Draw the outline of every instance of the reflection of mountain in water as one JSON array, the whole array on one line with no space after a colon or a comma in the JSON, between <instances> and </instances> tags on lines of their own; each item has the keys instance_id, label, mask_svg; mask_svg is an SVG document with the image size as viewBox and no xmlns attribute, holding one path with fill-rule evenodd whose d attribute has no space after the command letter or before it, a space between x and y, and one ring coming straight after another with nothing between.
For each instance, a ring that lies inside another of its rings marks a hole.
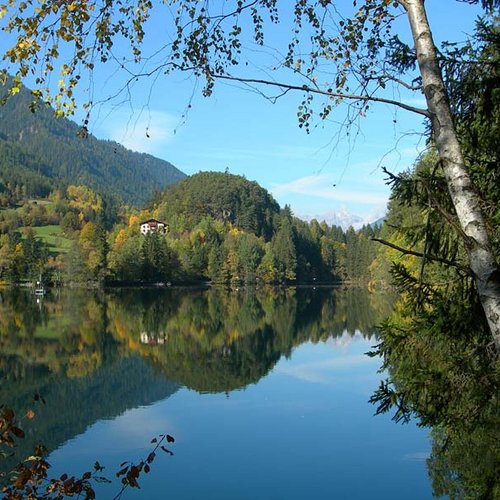
<instances>
[{"instance_id":1,"label":"reflection of mountain in water","mask_svg":"<svg viewBox=\"0 0 500 500\"><path fill-rule=\"evenodd\" d=\"M43 442L49 451L55 449L68 440L81 433L89 426L99 420L114 418L129 409L143 405L147 405L170 396L177 391L178 385L155 373L138 355L116 359L109 363L104 364L83 378L62 378L39 369L32 370L25 372L28 378L23 380L20 389L16 390L18 386L2 387L0 394L1 400L19 409L24 408L35 392L42 394L47 404L30 404L37 416L30 425L25 426L26 438L20 441L15 456L6 463L2 464L0 468L6 470L17 462L19 458L28 456L38 442Z\"/></svg>"},{"instance_id":2,"label":"reflection of mountain in water","mask_svg":"<svg viewBox=\"0 0 500 500\"><path fill-rule=\"evenodd\" d=\"M0 402L11 406L20 414L32 406L38 415L31 423L23 422L28 438L21 441L16 456L0 462L0 470L9 470L19 458L30 455L35 439L53 450L100 419L114 418L128 409L170 397L181 385L203 392L225 392L239 389L256 382L270 372L282 356L290 356L295 347L305 342L324 342L341 349L357 339L375 336L375 326L390 312L391 300L386 296L356 290L308 289L224 291L219 289L201 290L117 290L107 293L65 291L62 295L45 298L40 308L30 295L19 290L0 292ZM467 328L450 343L448 334L436 335L434 330L402 324L398 308L389 325L399 328L394 336L383 330L375 343L385 356L387 373L392 379L393 385L382 384L375 396L375 401L396 401L395 396L403 393L407 412L417 415L425 425L435 427L432 434L433 448L427 465L436 495L457 498L498 498L498 360L490 357L482 327ZM33 393L40 393L47 401L46 406L32 404ZM459 319L452 324L461 325L473 320L458 310Z\"/></svg>"},{"instance_id":3,"label":"reflection of mountain in water","mask_svg":"<svg viewBox=\"0 0 500 500\"><path fill-rule=\"evenodd\" d=\"M158 371L186 386L201 392L224 392L242 388L252 383L256 383L269 372L279 359L282 354L274 348L272 336L269 330L260 331L229 344L209 350L200 349L199 345L188 340L182 350L182 355L175 349L171 349L167 346L153 357L153 367Z\"/></svg>"},{"instance_id":4,"label":"reflection of mountain in water","mask_svg":"<svg viewBox=\"0 0 500 500\"><path fill-rule=\"evenodd\" d=\"M255 383L272 369L281 356L289 356L295 346L307 341L318 342L362 331L373 335L373 327L388 310L387 303L376 296L356 291L343 292L329 289L249 290L238 292L212 289L208 290L117 290L109 293L65 291L61 296L44 299L40 308L29 294L18 291L0 292L0 375L3 381L0 391L0 401L21 412L32 406L33 393L40 393L47 402L46 406L35 405L36 417L26 428L27 437L18 450L17 457L29 455L36 439L52 450L100 419L114 418L128 409L169 397L182 385L203 392L226 392ZM14 458L2 464L2 470L13 465Z\"/></svg>"},{"instance_id":5,"label":"reflection of mountain in water","mask_svg":"<svg viewBox=\"0 0 500 500\"><path fill-rule=\"evenodd\" d=\"M15 456L1 462L0 470L10 470L20 458L31 455L34 445L41 442L51 451L78 434L98 420L116 417L128 409L149 404L168 397L177 391L178 385L159 375L139 356L129 353L105 331L106 321L106 304L98 302L99 297L92 294L85 296L77 294L59 301L45 301L41 312L34 303L30 295L16 292L3 294L0 303L0 375L3 381L0 390L0 402L14 408L21 417L26 408L33 408L37 417L28 424L24 424L27 438L19 441ZM41 393L47 404L34 403L33 398L34 393Z\"/></svg>"},{"instance_id":6,"label":"reflection of mountain in water","mask_svg":"<svg viewBox=\"0 0 500 500\"><path fill-rule=\"evenodd\" d=\"M141 300L137 300L133 292L121 290L110 299L108 308L110 329L118 337L127 338L130 346L152 362L153 366L169 378L200 392L220 392L234 390L256 382L270 371L282 355L289 356L295 346L307 341L324 341L329 338L355 334L361 330L368 335L374 334L374 326L388 310L389 302L380 301L380 296L371 296L361 290L338 291L311 288L294 290L246 290L238 292L216 289L186 293L169 290L161 294L148 292L141 295Z\"/></svg>"}]
</instances>

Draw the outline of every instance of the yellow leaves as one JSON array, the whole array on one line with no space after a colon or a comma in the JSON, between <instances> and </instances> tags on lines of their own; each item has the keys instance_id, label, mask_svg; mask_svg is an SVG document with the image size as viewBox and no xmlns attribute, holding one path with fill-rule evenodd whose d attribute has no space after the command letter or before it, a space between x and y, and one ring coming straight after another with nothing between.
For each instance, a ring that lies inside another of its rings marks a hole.
<instances>
[{"instance_id":1,"label":"yellow leaves","mask_svg":"<svg viewBox=\"0 0 500 500\"><path fill-rule=\"evenodd\" d=\"M241 331L236 328L232 328L229 333L228 338L228 343L231 344L238 340L242 335L243 335Z\"/></svg>"},{"instance_id":2,"label":"yellow leaves","mask_svg":"<svg viewBox=\"0 0 500 500\"><path fill-rule=\"evenodd\" d=\"M114 245L115 250L120 250L123 245L127 239L127 232L125 229L121 229L117 235L115 240Z\"/></svg>"},{"instance_id":3,"label":"yellow leaves","mask_svg":"<svg viewBox=\"0 0 500 500\"><path fill-rule=\"evenodd\" d=\"M16 327L16 328L20 330L23 327L24 323L23 317L21 316L16 315L14 318L14 323Z\"/></svg>"},{"instance_id":4,"label":"yellow leaves","mask_svg":"<svg viewBox=\"0 0 500 500\"><path fill-rule=\"evenodd\" d=\"M71 67L66 64L62 64L60 72L61 76L66 76L70 74L72 70ZM60 83L63 80L59 80Z\"/></svg>"},{"instance_id":5,"label":"yellow leaves","mask_svg":"<svg viewBox=\"0 0 500 500\"><path fill-rule=\"evenodd\" d=\"M145 210L141 210L138 217L141 219L139 220L146 220L150 218L151 218L151 214L149 211Z\"/></svg>"},{"instance_id":6,"label":"yellow leaves","mask_svg":"<svg viewBox=\"0 0 500 500\"><path fill-rule=\"evenodd\" d=\"M95 223L91 222L87 222L83 227L80 234L80 244L84 245L88 244L92 245L92 244L95 239L96 227Z\"/></svg>"},{"instance_id":7,"label":"yellow leaves","mask_svg":"<svg viewBox=\"0 0 500 500\"><path fill-rule=\"evenodd\" d=\"M8 11L7 6L5 5L0 5L0 19L4 18L7 15Z\"/></svg>"},{"instance_id":8,"label":"yellow leaves","mask_svg":"<svg viewBox=\"0 0 500 500\"><path fill-rule=\"evenodd\" d=\"M70 185L67 189L68 198L70 199L70 206L76 208L85 214L93 212L97 213L103 210L103 205L102 198L91 189L85 186L80 186Z\"/></svg>"},{"instance_id":9,"label":"yellow leaves","mask_svg":"<svg viewBox=\"0 0 500 500\"><path fill-rule=\"evenodd\" d=\"M132 215L129 217L128 226L130 228L136 226L139 224L139 220L138 216L134 215Z\"/></svg>"},{"instance_id":10,"label":"yellow leaves","mask_svg":"<svg viewBox=\"0 0 500 500\"><path fill-rule=\"evenodd\" d=\"M14 95L18 94L20 92L20 88L17 86L15 86L9 89L9 94Z\"/></svg>"}]
</instances>

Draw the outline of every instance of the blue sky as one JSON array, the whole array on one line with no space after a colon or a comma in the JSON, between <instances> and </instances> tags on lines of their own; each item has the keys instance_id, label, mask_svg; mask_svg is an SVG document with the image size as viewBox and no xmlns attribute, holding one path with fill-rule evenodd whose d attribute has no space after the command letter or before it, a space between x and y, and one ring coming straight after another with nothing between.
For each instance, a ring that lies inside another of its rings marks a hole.
<instances>
[{"instance_id":1,"label":"blue sky","mask_svg":"<svg viewBox=\"0 0 500 500\"><path fill-rule=\"evenodd\" d=\"M271 192L281 205L290 204L294 213L300 216L320 216L332 211L345 210L360 215L368 222L383 215L389 193L381 167L397 172L410 167L425 146L422 117L384 105L374 105L368 116L361 121L359 133L345 136L334 122L343 120L346 110L341 106L335 111L330 122L320 123L308 134L298 128L296 114L301 94L288 94L273 104L242 85L234 85L218 82L211 98L201 97L201 85L186 75L177 74L138 82L133 87L130 96L97 106L93 112L90 131L98 137L113 139L136 151L147 152L169 161L188 175L203 170L229 171L256 181ZM477 9L454 0L427 0L426 5L436 40L462 40L465 32L471 32ZM92 97L96 101L123 85L125 74L107 67L96 72ZM149 34L146 38L146 49L154 50L162 35L162 17L156 16L149 26ZM286 34L286 22L272 31L268 44L273 45L284 41ZM400 98L411 104L423 106L423 98L419 95L392 94L391 97ZM265 67L273 56L274 47L267 47L256 59ZM244 69L248 75L257 74L259 70L251 66ZM397 32L407 33L405 18ZM186 107L189 102L193 105L186 116Z\"/></svg>"}]
</instances>

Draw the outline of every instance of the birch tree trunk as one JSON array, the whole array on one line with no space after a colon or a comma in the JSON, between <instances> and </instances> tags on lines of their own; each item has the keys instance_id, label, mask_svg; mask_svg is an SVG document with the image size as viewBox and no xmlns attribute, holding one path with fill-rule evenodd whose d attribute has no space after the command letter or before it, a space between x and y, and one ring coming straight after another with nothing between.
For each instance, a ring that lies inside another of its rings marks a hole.
<instances>
[{"instance_id":1,"label":"birch tree trunk","mask_svg":"<svg viewBox=\"0 0 500 500\"><path fill-rule=\"evenodd\" d=\"M480 207L478 194L474 191L464 160L453 122L448 98L437 59L437 53L430 29L423 0L401 0L408 16L414 41L424 92L431 118L433 134L441 161L449 192L461 226L466 236L465 245L478 293L494 340L497 353L500 353L500 271L491 248L486 226Z\"/></svg>"}]
</instances>

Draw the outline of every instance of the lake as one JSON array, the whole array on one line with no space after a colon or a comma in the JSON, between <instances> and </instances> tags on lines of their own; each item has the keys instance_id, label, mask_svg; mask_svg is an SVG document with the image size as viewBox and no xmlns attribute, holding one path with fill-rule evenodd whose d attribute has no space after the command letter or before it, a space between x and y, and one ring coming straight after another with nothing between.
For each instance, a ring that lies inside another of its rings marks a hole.
<instances>
[{"instance_id":1,"label":"lake","mask_svg":"<svg viewBox=\"0 0 500 500\"><path fill-rule=\"evenodd\" d=\"M149 474L140 476L140 490L126 489L125 498L220 499L272 499L343 498L424 499L433 497L425 463L432 450L427 429L393 423L390 414L373 416L376 408L367 401L385 374L378 373L380 359L365 355L377 342L375 325L391 311L391 300L386 294L371 294L359 289L302 288L281 290L254 290L186 289L86 291L64 290L39 299L22 290L0 291L0 400L21 414L32 408L36 418L22 423L26 433L14 456L0 461L0 470L8 470L23 456L28 456L35 443L42 442L48 449L52 475L90 471L96 459L106 468L102 473L114 483L97 485L98 498L112 498L121 488L114 475L123 461L144 459L153 448L152 439L168 432L176 441L167 446L174 456L159 451ZM33 401L33 394L40 394L47 404Z\"/></svg>"}]
</instances>

